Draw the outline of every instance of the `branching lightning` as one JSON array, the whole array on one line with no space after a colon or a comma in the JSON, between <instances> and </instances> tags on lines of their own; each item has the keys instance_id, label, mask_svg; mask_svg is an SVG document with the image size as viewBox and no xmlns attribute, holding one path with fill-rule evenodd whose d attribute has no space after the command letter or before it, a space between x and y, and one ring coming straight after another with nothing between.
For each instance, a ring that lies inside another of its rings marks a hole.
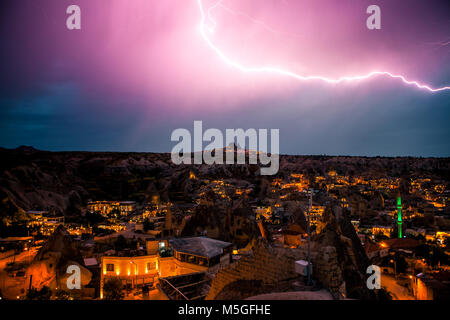
<instances>
[{"instance_id":1,"label":"branching lightning","mask_svg":"<svg viewBox=\"0 0 450 320\"><path fill-rule=\"evenodd\" d=\"M237 16L242 16L246 18L252 22L261 26L268 31L275 34L285 34L292 37L292 36L298 38L303 38L303 35L297 34L295 33L283 32L275 29L270 26L263 21L256 19L244 12L233 10L232 8L228 7L223 4L223 0L220 0L213 6L208 10L208 16L211 18L213 9L220 7L221 8L231 14ZM216 26L216 22L213 22L214 26Z\"/></svg>"},{"instance_id":2,"label":"branching lightning","mask_svg":"<svg viewBox=\"0 0 450 320\"><path fill-rule=\"evenodd\" d=\"M360 81L379 76L387 76L395 79L399 79L405 84L414 86L420 89L426 90L430 92L438 92L448 90L450 90L450 86L435 88L417 81L412 81L407 79L402 75L397 75L387 71L373 71L365 75L349 76L342 76L338 78L329 78L322 76L304 76L283 68L271 66L255 67L251 67L245 66L238 62L230 58L210 40L209 34L213 33L217 25L217 23L212 16L211 11L222 4L222 0L220 0L206 10L203 5L203 0L197 0L198 5L201 15L200 31L203 38L210 48L227 64L245 73L269 73L282 75L302 81L312 81L316 80L334 84L345 82ZM210 28L207 24L208 21L211 25Z\"/></svg>"},{"instance_id":3,"label":"branching lightning","mask_svg":"<svg viewBox=\"0 0 450 320\"><path fill-rule=\"evenodd\" d=\"M440 47L445 47L450 45L450 41L442 41L440 42L431 42L430 44Z\"/></svg>"}]
</instances>

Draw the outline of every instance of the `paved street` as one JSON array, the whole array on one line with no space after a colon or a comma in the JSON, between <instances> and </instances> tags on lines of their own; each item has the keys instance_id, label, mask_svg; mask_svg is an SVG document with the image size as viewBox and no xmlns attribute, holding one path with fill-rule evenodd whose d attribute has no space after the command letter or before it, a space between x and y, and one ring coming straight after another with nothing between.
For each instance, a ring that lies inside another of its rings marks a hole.
<instances>
[{"instance_id":1,"label":"paved street","mask_svg":"<svg viewBox=\"0 0 450 320\"><path fill-rule=\"evenodd\" d=\"M15 257L11 256L0 260L0 270L2 270L6 267L7 263L9 263L15 261L15 263L27 262L31 262L31 261L36 254L38 250L36 248L32 248L28 251L25 251L18 254Z\"/></svg>"},{"instance_id":2,"label":"paved street","mask_svg":"<svg viewBox=\"0 0 450 320\"><path fill-rule=\"evenodd\" d=\"M391 276L386 274L382 274L381 277L381 284L382 288L386 289L388 292L392 294L394 300L415 300L415 298L409 294L408 290L404 287L398 284L397 283L394 277Z\"/></svg>"}]
</instances>

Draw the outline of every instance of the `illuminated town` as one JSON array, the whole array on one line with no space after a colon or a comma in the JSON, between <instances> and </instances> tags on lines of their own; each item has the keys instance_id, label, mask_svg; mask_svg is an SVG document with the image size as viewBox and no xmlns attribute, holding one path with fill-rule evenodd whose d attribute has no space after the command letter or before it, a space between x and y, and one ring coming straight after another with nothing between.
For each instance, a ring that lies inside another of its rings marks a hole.
<instances>
[{"instance_id":1,"label":"illuminated town","mask_svg":"<svg viewBox=\"0 0 450 320\"><path fill-rule=\"evenodd\" d=\"M441 177L448 176L448 159L373 158L304 156L282 156L280 173L275 176L261 177L253 165L197 165L169 166L170 160L165 154L114 154L115 161L104 154L49 153L26 149L5 150L1 154L10 166L3 167L2 203L1 207L0 274L1 298L11 300L33 299L156 300L222 300L255 297L307 297L311 299L370 299L425 300L448 299L450 270L449 263L450 238L449 181ZM44 165L30 172L29 161L73 162L78 174L61 169L57 173ZM81 290L68 290L66 269L70 264L81 268ZM370 265L380 266L381 289L368 290L366 268ZM98 170L85 173L80 171L84 162L95 158ZM49 179L69 179L74 182L67 184L48 184ZM415 172L404 165L412 162L418 168ZM22 180L14 183L14 176L21 176ZM124 158L128 164L117 166ZM20 158L22 166L13 164Z\"/></svg>"},{"instance_id":2,"label":"illuminated town","mask_svg":"<svg viewBox=\"0 0 450 320\"><path fill-rule=\"evenodd\" d=\"M418 317L415 308L446 316L450 299L450 0L184 0L0 0L0 314L2 318L71 317L83 319L96 317L88 309L89 305L105 319L138 317L188 319L268 319L321 318L331 311L334 317L395 317L400 319ZM358 313L354 304L372 304ZM399 313L398 318L385 306Z\"/></svg>"}]
</instances>

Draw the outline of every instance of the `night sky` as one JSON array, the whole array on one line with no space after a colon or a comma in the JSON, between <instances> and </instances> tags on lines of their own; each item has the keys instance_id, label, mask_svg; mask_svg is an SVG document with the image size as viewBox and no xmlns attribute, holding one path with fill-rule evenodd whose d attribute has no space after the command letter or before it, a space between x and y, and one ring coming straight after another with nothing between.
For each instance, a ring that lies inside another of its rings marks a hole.
<instances>
[{"instance_id":1,"label":"night sky","mask_svg":"<svg viewBox=\"0 0 450 320\"><path fill-rule=\"evenodd\" d=\"M375 76L367 79L332 83L321 80L300 80L275 72L259 72L257 68L268 67L286 70L297 75L335 79L345 76L360 76L375 71L385 71L433 88L450 87L450 2L434 0L238 0L163 0L2 0L0 6L0 146L8 148L27 145L46 150L169 152L174 144L169 138L175 128L192 129L194 120L203 120L203 128L280 128L280 153L285 154L312 154L382 156L450 156L450 90L432 92L387 76ZM66 29L66 9L71 3L81 6L82 30ZM366 8L373 4L380 5L382 30L366 29Z\"/></svg>"}]
</instances>

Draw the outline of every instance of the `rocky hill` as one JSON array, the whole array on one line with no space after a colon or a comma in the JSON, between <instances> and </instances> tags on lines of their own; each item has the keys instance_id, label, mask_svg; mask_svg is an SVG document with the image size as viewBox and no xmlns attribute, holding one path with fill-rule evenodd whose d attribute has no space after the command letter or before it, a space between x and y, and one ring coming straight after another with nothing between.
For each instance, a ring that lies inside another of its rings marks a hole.
<instances>
[{"instance_id":1,"label":"rocky hill","mask_svg":"<svg viewBox=\"0 0 450 320\"><path fill-rule=\"evenodd\" d=\"M193 166L175 165L171 162L169 153L119 153L97 152L56 152L38 151L31 147L23 147L16 149L0 149L0 216L2 220L13 220L28 210L47 210L66 215L78 215L89 200L135 200L141 202L146 200L157 191L163 201L174 200L175 196L182 200L189 200L189 190L196 189L189 180L189 171L194 171L198 176L210 179L219 178L234 178L254 183L259 186L267 186L272 177L263 177L258 174L258 167L254 165L197 165ZM372 176L376 177L388 175L398 177L427 176L450 180L450 158L388 158L305 156L281 156L279 177L289 176L293 172L303 172L308 175L325 174L331 167L340 174Z\"/></svg>"},{"instance_id":2,"label":"rocky hill","mask_svg":"<svg viewBox=\"0 0 450 320\"><path fill-rule=\"evenodd\" d=\"M61 224L49 239L45 243L34 258L32 262L28 267L26 273L29 280L31 277L31 286L39 290L46 286L53 290L57 288L66 288L67 279L69 275L67 272L69 266L77 266L80 270L80 283L83 288L91 281L91 272L85 268L82 257L75 243L71 238L69 234Z\"/></svg>"}]
</instances>

